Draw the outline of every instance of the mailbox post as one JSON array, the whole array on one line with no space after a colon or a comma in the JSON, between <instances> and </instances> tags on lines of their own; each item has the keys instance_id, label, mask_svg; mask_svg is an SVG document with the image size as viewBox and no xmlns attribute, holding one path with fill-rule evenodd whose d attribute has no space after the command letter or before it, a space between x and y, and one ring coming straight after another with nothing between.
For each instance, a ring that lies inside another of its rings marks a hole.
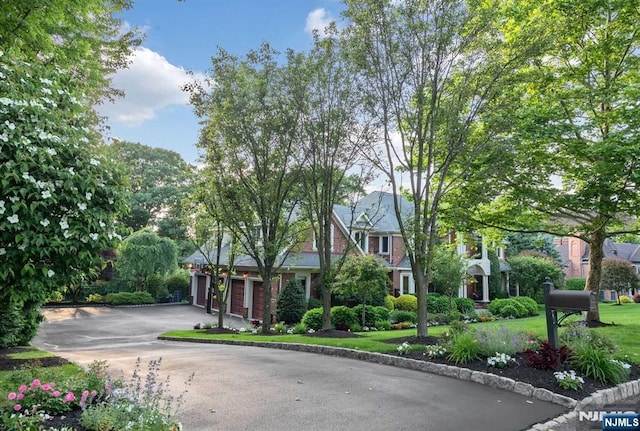
<instances>
[{"instance_id":1,"label":"mailbox post","mask_svg":"<svg viewBox=\"0 0 640 431\"><path fill-rule=\"evenodd\" d=\"M595 292L587 291L575 291L555 290L552 282L548 278L543 284L548 340L550 345L555 348L558 348L558 336L557 329L561 324L564 319L573 314L578 314L584 311L597 311L597 298ZM558 311L564 312L564 316L558 319L557 315Z\"/></svg>"}]
</instances>

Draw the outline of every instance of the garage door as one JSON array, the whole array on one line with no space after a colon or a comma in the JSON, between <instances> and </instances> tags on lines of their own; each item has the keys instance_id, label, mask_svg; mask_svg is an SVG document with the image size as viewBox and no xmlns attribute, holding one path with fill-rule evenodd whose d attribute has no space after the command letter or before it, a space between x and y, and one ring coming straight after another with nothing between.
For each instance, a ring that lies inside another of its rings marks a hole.
<instances>
[{"instance_id":1,"label":"garage door","mask_svg":"<svg viewBox=\"0 0 640 431\"><path fill-rule=\"evenodd\" d=\"M198 279L198 283L196 300L196 304L201 306L205 306L206 302L206 283L207 277L205 276L199 276Z\"/></svg>"},{"instance_id":2,"label":"garage door","mask_svg":"<svg viewBox=\"0 0 640 431\"><path fill-rule=\"evenodd\" d=\"M263 282L253 282L253 299L252 318L261 320L263 317L263 297L264 299Z\"/></svg>"},{"instance_id":3,"label":"garage door","mask_svg":"<svg viewBox=\"0 0 640 431\"><path fill-rule=\"evenodd\" d=\"M231 285L232 290L231 293L231 313L245 317L247 317L245 314L245 310L243 306L244 300L244 280L239 280L233 279Z\"/></svg>"}]
</instances>

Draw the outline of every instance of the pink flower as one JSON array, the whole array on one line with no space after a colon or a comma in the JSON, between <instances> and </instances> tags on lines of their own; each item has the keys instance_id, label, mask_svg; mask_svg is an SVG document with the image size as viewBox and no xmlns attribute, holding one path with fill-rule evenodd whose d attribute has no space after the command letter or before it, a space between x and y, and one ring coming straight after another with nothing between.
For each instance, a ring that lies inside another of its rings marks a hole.
<instances>
[{"instance_id":1,"label":"pink flower","mask_svg":"<svg viewBox=\"0 0 640 431\"><path fill-rule=\"evenodd\" d=\"M86 399L89 395L89 394L88 390L84 390L86 391L83 391L82 396L83 399Z\"/></svg>"},{"instance_id":2,"label":"pink flower","mask_svg":"<svg viewBox=\"0 0 640 431\"><path fill-rule=\"evenodd\" d=\"M10 400L12 400L16 399L17 395L16 393L12 392L8 394L8 399Z\"/></svg>"},{"instance_id":3,"label":"pink flower","mask_svg":"<svg viewBox=\"0 0 640 431\"><path fill-rule=\"evenodd\" d=\"M22 385L21 387L20 385L19 391L20 393L24 393L28 388L26 385Z\"/></svg>"},{"instance_id":4,"label":"pink flower","mask_svg":"<svg viewBox=\"0 0 640 431\"><path fill-rule=\"evenodd\" d=\"M95 397L97 395L97 391L96 390L92 390L91 393L91 397Z\"/></svg>"},{"instance_id":5,"label":"pink flower","mask_svg":"<svg viewBox=\"0 0 640 431\"><path fill-rule=\"evenodd\" d=\"M60 391L59 391L55 390L57 391L53 391L52 395L55 397L59 397L61 395Z\"/></svg>"},{"instance_id":6,"label":"pink flower","mask_svg":"<svg viewBox=\"0 0 640 431\"><path fill-rule=\"evenodd\" d=\"M63 402L64 403L70 402L75 400L75 395L71 392L70 392L64 397Z\"/></svg>"},{"instance_id":7,"label":"pink flower","mask_svg":"<svg viewBox=\"0 0 640 431\"><path fill-rule=\"evenodd\" d=\"M49 384L45 384L41 386L41 389L44 391L48 391L52 388L51 387Z\"/></svg>"},{"instance_id":8,"label":"pink flower","mask_svg":"<svg viewBox=\"0 0 640 431\"><path fill-rule=\"evenodd\" d=\"M13 407L14 411L20 411L22 408L23 407L19 404L15 404Z\"/></svg>"},{"instance_id":9,"label":"pink flower","mask_svg":"<svg viewBox=\"0 0 640 431\"><path fill-rule=\"evenodd\" d=\"M31 388L36 388L40 386L40 382L39 379L34 379L31 384Z\"/></svg>"},{"instance_id":10,"label":"pink flower","mask_svg":"<svg viewBox=\"0 0 640 431\"><path fill-rule=\"evenodd\" d=\"M24 394L22 393L21 393L17 395L17 400L22 400L24 398Z\"/></svg>"}]
</instances>

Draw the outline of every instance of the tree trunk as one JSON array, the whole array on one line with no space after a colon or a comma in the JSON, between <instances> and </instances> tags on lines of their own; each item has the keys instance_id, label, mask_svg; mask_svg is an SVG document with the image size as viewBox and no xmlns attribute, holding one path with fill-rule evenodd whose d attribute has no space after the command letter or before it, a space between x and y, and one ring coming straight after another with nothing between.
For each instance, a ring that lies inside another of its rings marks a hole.
<instances>
[{"instance_id":1,"label":"tree trunk","mask_svg":"<svg viewBox=\"0 0 640 431\"><path fill-rule=\"evenodd\" d=\"M599 296L602 271L602 263L604 256L603 245L606 238L604 230L595 230L590 236L588 242L590 248L589 253L589 272L587 277L585 290L595 292L597 296ZM589 326L594 326L600 322L599 311L595 311L593 312L587 312L585 320Z\"/></svg>"},{"instance_id":2,"label":"tree trunk","mask_svg":"<svg viewBox=\"0 0 640 431\"><path fill-rule=\"evenodd\" d=\"M271 285L272 277L270 273L265 276L263 274L263 313L262 334L270 334L271 316Z\"/></svg>"},{"instance_id":3,"label":"tree trunk","mask_svg":"<svg viewBox=\"0 0 640 431\"><path fill-rule=\"evenodd\" d=\"M321 290L322 288L323 306L323 321L322 330L330 330L332 326L330 317L331 305L331 291L330 284L323 280Z\"/></svg>"},{"instance_id":4,"label":"tree trunk","mask_svg":"<svg viewBox=\"0 0 640 431\"><path fill-rule=\"evenodd\" d=\"M418 313L417 320L417 336L421 338L425 338L428 336L426 303L427 285L423 264L417 258L414 267L414 278L416 285L418 307L417 309Z\"/></svg>"}]
</instances>

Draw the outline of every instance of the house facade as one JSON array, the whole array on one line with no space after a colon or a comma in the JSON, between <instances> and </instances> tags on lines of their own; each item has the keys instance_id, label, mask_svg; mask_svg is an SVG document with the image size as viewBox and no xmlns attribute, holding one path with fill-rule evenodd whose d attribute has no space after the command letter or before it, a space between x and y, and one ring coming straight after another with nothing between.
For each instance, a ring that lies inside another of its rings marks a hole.
<instances>
[{"instance_id":1,"label":"house facade","mask_svg":"<svg viewBox=\"0 0 640 431\"><path fill-rule=\"evenodd\" d=\"M578 238L572 237L554 238L554 243L562 259L566 279L580 277L586 278L589 273L589 245L585 242ZM624 243L617 243L610 240L612 239L606 239L603 246L604 258L617 258L626 260L633 264L636 269L636 273L640 275L640 244Z\"/></svg>"},{"instance_id":2,"label":"house facade","mask_svg":"<svg viewBox=\"0 0 640 431\"><path fill-rule=\"evenodd\" d=\"M374 192L361 199L355 207L335 206L331 232L333 256L337 259L348 249L349 253L376 255L384 261L389 273L389 293L395 296L416 293L415 285L399 224L395 213L393 195L389 193ZM235 260L235 271L232 275L223 271L222 276L231 278L231 290L225 313L245 318L263 320L262 309L264 294L262 281L258 274L256 262L248 256L238 256ZM307 241L289 252L282 263L278 275L272 282L272 309L275 313L277 293L292 279L299 279L304 287L306 299L319 297L319 259L315 245L315 240L311 234ZM488 278L491 272L486 246L480 237L472 245L458 244L457 252L467 258L469 273L476 282L461 285L458 293L459 297L471 297L481 302L489 302ZM217 261L212 253L207 259L199 250L181 262L191 269L191 300L194 305L206 307L207 289L211 280L211 275L206 273L206 263ZM228 245L221 250L220 262L223 267L227 265ZM402 214L409 214L412 209L408 201L403 200L400 204ZM457 237L451 233L446 240L455 243ZM217 304L214 300L213 309L217 310Z\"/></svg>"}]
</instances>

